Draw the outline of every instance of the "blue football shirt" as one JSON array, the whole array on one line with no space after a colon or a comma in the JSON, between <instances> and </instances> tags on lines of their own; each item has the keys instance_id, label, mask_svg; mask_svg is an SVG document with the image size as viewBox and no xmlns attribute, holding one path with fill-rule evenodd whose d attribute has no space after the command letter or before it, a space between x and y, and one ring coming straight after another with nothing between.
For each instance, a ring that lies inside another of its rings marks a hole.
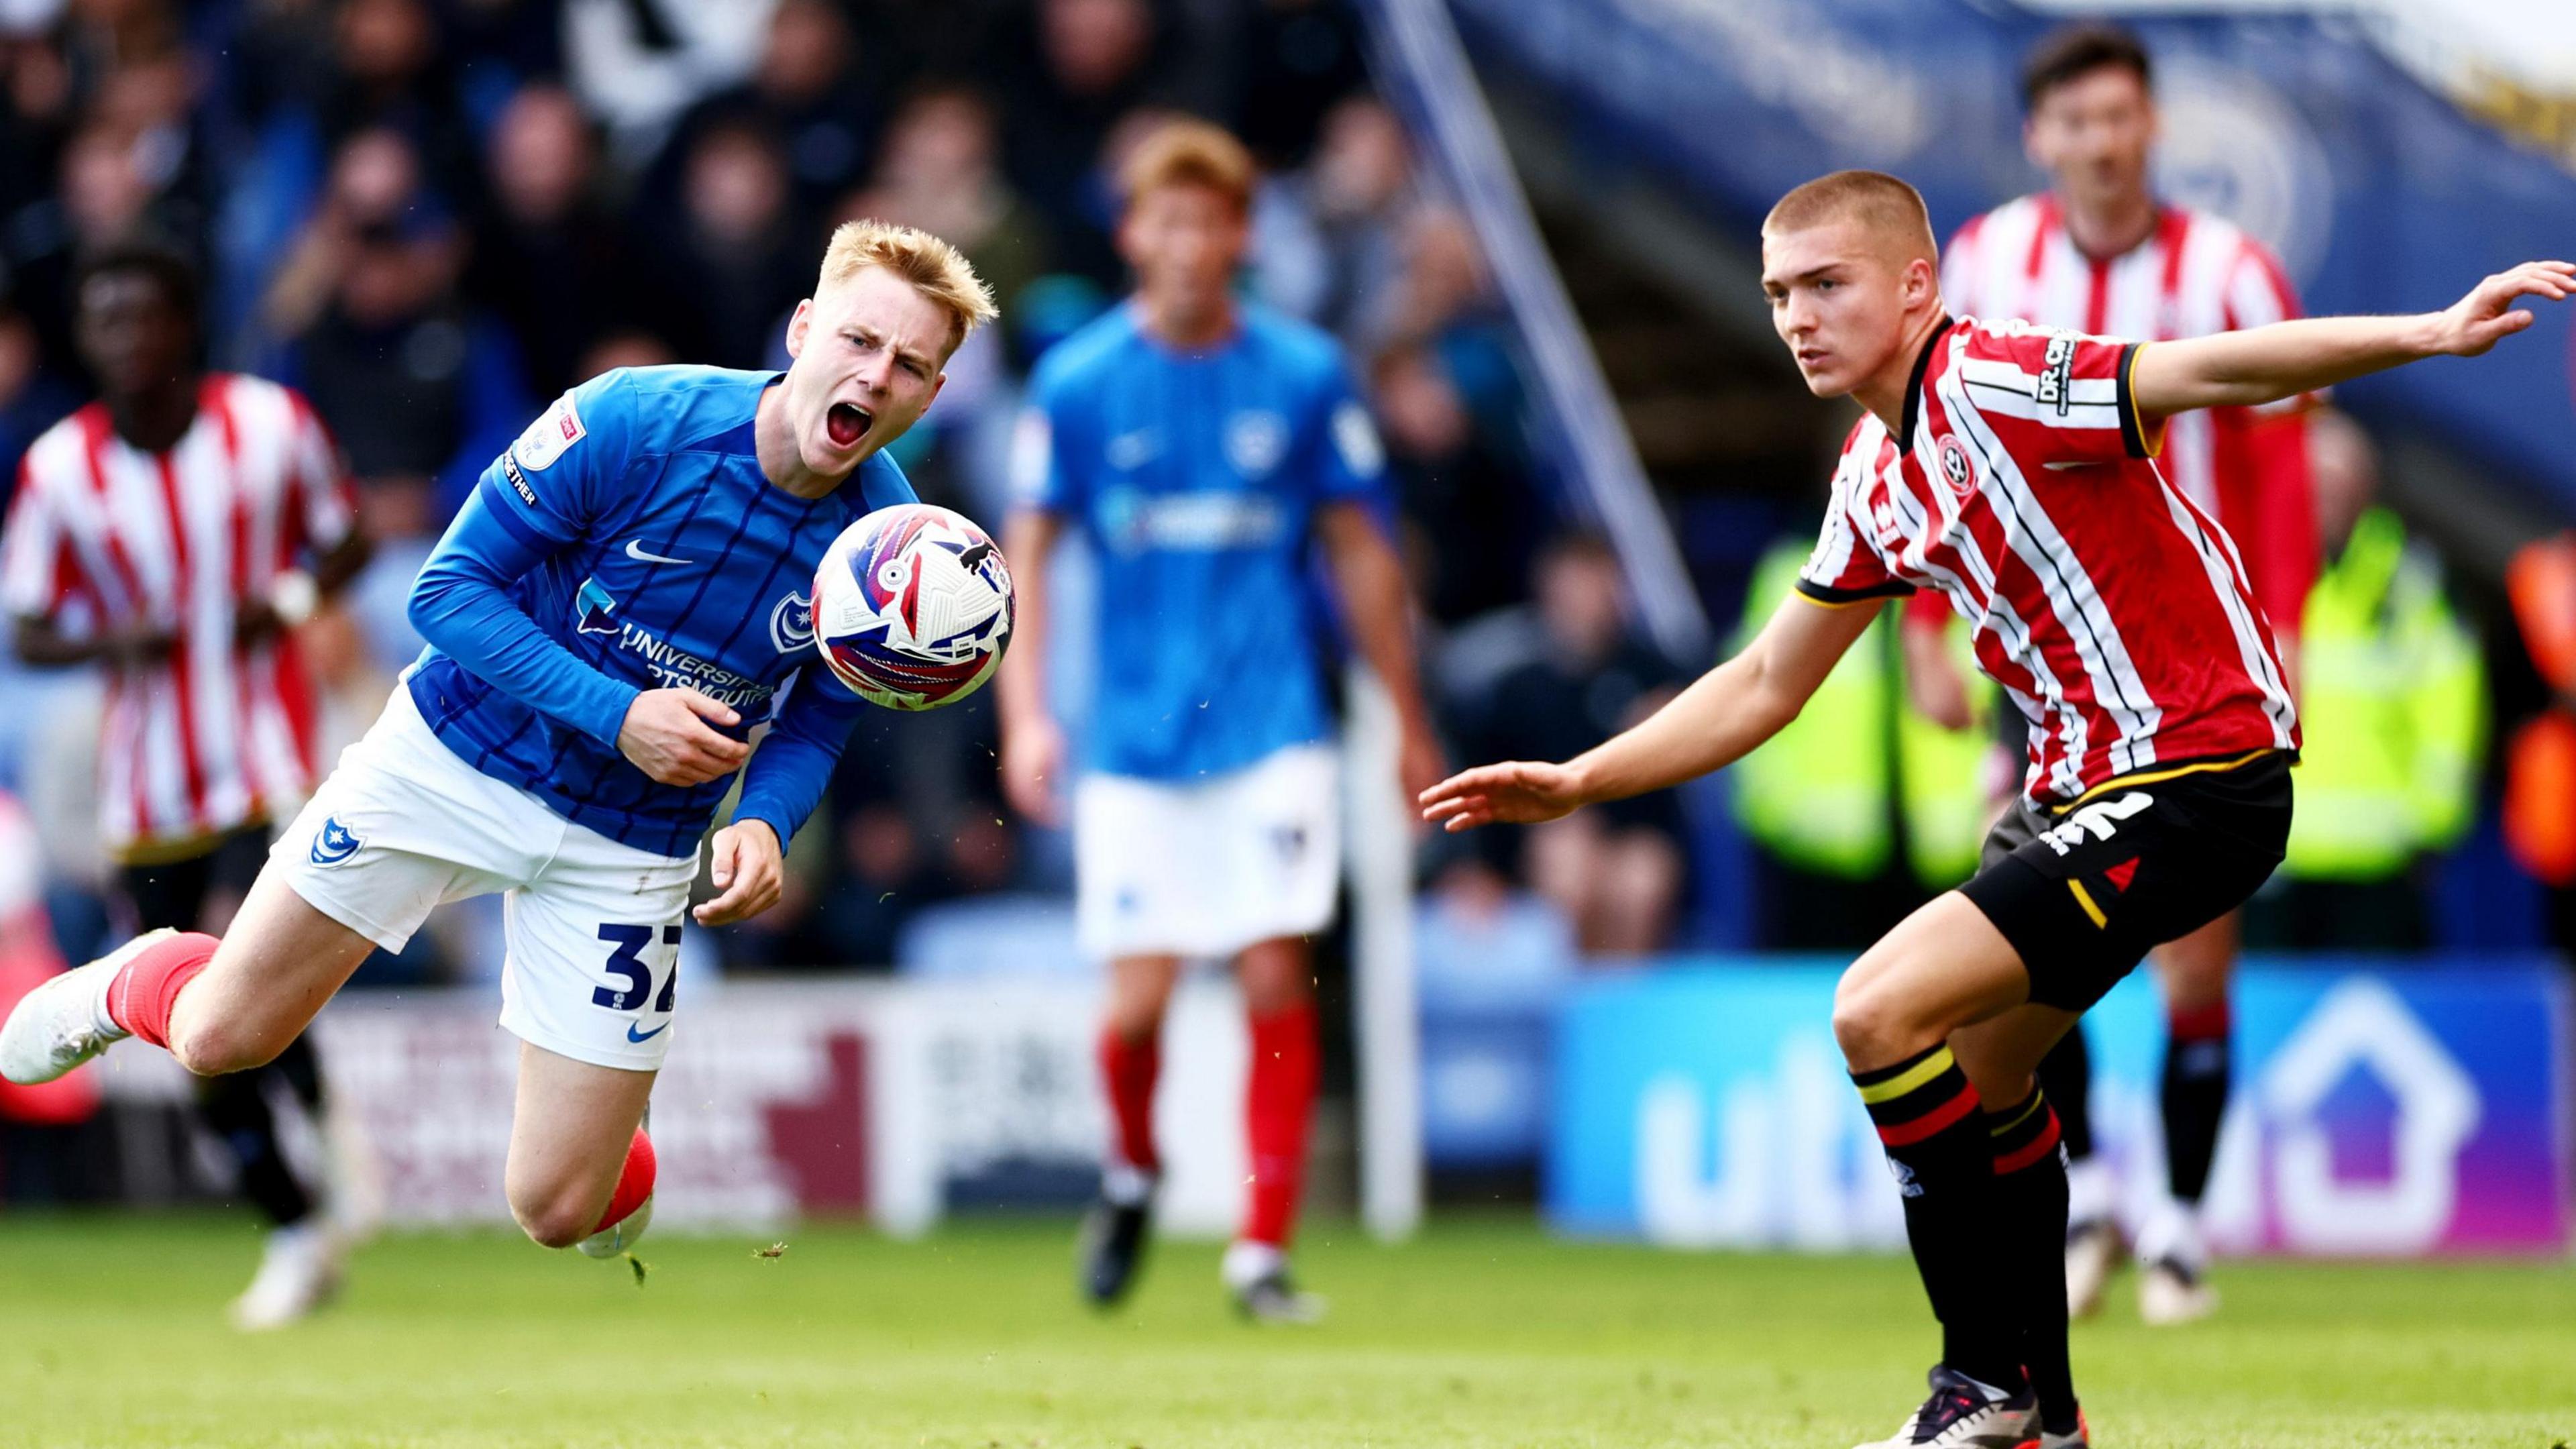
<instances>
[{"instance_id":1,"label":"blue football shirt","mask_svg":"<svg viewBox=\"0 0 2576 1449\"><path fill-rule=\"evenodd\" d=\"M748 768L738 818L766 818L784 842L804 820L864 704L825 669L812 646L811 583L829 543L863 512L916 499L898 466L879 453L833 494L809 502L770 484L757 462L753 426L759 396L779 375L676 365L612 371L565 394L492 464L422 572L411 613L430 642L408 677L412 697L439 738L477 770L532 793L568 819L635 847L670 856L691 853L729 786L729 776L688 788L656 783L617 752L614 740L635 694L646 688L689 686L739 712L735 738L771 723Z\"/></svg>"},{"instance_id":2,"label":"blue football shirt","mask_svg":"<svg viewBox=\"0 0 2576 1449\"><path fill-rule=\"evenodd\" d=\"M1020 503L1060 514L1080 527L1100 560L1097 699L1084 739L1087 769L1156 780L1187 780L1241 768L1280 748L1329 735L1317 601L1310 585L1312 523L1320 505L1382 502L1383 452L1339 346L1324 332L1258 306L1242 306L1235 335L1213 350L1183 354L1144 333L1132 304L1104 316L1054 347L1036 368L1014 468Z\"/></svg>"}]
</instances>

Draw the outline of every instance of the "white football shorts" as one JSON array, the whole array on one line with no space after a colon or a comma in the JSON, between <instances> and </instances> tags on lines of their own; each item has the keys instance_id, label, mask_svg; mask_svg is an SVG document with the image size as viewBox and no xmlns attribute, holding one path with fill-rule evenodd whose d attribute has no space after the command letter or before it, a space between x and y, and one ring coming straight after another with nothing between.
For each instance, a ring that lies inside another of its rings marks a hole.
<instances>
[{"instance_id":1,"label":"white football shorts","mask_svg":"<svg viewBox=\"0 0 2576 1449\"><path fill-rule=\"evenodd\" d=\"M472 768L431 732L405 685L398 684L382 716L363 738L343 751L336 768L271 848L270 860L304 901L390 951L401 950L435 905L494 892L505 892L506 964L500 1025L527 1043L576 1060L622 1070L657 1070L669 1049L682 925L697 867L696 857L667 857L627 846L561 817L534 796Z\"/></svg>"},{"instance_id":2,"label":"white football shorts","mask_svg":"<svg viewBox=\"0 0 2576 1449\"><path fill-rule=\"evenodd\" d=\"M1148 955L1225 957L1263 940L1311 934L1332 919L1341 856L1338 752L1328 744L1285 747L1236 772L1182 784L1097 773L1079 779L1073 799L1078 945L1096 959Z\"/></svg>"}]
</instances>

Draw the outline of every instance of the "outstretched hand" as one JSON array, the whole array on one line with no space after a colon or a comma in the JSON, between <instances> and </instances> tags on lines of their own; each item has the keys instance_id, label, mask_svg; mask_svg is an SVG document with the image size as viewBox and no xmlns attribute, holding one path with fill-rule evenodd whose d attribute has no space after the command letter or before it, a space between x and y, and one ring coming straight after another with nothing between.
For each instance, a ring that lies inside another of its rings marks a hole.
<instances>
[{"instance_id":1,"label":"outstretched hand","mask_svg":"<svg viewBox=\"0 0 2576 1449\"><path fill-rule=\"evenodd\" d=\"M1422 818L1454 833L1492 823L1529 824L1561 818L1585 803L1573 770L1562 764L1512 761L1462 771L1419 794Z\"/></svg>"},{"instance_id":2,"label":"outstretched hand","mask_svg":"<svg viewBox=\"0 0 2576 1449\"><path fill-rule=\"evenodd\" d=\"M2560 301L2576 293L2576 265L2561 261L2527 262L2484 279L2468 295L2439 315L2430 350L2439 353L2463 356L2480 356L2503 338L2532 326L2534 312L2513 305L2522 298L2535 296Z\"/></svg>"}]
</instances>

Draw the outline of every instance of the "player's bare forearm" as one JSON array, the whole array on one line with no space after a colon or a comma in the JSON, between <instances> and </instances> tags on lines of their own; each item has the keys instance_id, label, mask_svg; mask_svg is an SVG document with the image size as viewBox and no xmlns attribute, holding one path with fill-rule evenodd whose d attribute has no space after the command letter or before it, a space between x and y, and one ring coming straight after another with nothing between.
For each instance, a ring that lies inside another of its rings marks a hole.
<instances>
[{"instance_id":1,"label":"player's bare forearm","mask_svg":"<svg viewBox=\"0 0 2576 1449\"><path fill-rule=\"evenodd\" d=\"M362 531L353 528L339 543L316 559L313 572L317 593L325 599L335 596L361 572L372 557L372 543Z\"/></svg>"},{"instance_id":2,"label":"player's bare forearm","mask_svg":"<svg viewBox=\"0 0 2576 1449\"><path fill-rule=\"evenodd\" d=\"M1419 685L1410 606L1399 557L1379 526L1359 504L1338 504L1320 511L1317 524L1329 556L1344 615L1358 651L1392 695L1399 713L1409 726L1429 719Z\"/></svg>"},{"instance_id":3,"label":"player's bare forearm","mask_svg":"<svg viewBox=\"0 0 2576 1449\"><path fill-rule=\"evenodd\" d=\"M1011 563L1014 580L1015 609L1013 637L994 684L1000 730L1000 780L1006 801L1023 816L1046 826L1061 823L1067 745L1049 707L1045 669L1050 621L1049 603L1052 557L1066 527L1061 516L1047 509L1025 508L1015 511L1005 524L1004 553Z\"/></svg>"},{"instance_id":4,"label":"player's bare forearm","mask_svg":"<svg viewBox=\"0 0 2576 1449\"><path fill-rule=\"evenodd\" d=\"M2131 378L2132 395L2140 413L2159 417L2214 406L2253 406L2273 402L2429 357L2481 355L2498 341L2531 325L2534 314L2513 304L2528 296L2560 301L2576 291L2576 265L2555 261L2526 263L2488 278L2445 311L2407 316L2298 319L2240 331L2149 345L2137 353Z\"/></svg>"},{"instance_id":5,"label":"player's bare forearm","mask_svg":"<svg viewBox=\"0 0 2576 1449\"><path fill-rule=\"evenodd\" d=\"M1878 600L1834 608L1800 597L1784 601L1754 641L1742 652L1711 670L1646 720L1562 765L1515 762L1473 768L1442 782L1420 796L1424 817L1453 831L1489 823L1527 823L1556 818L1582 806L1652 792L1712 772L1746 755L1789 723L1879 611Z\"/></svg>"},{"instance_id":6,"label":"player's bare forearm","mask_svg":"<svg viewBox=\"0 0 2576 1449\"><path fill-rule=\"evenodd\" d=\"M12 649L22 662L35 667L65 667L89 663L142 664L164 656L176 645L176 635L146 624L75 636L60 629L48 617L20 616L14 621Z\"/></svg>"},{"instance_id":7,"label":"player's bare forearm","mask_svg":"<svg viewBox=\"0 0 2576 1449\"><path fill-rule=\"evenodd\" d=\"M1003 729L1014 729L1046 715L1045 664L1047 631L1049 626L1049 583L1053 552L1063 532L1062 519L1048 510L1025 508L1014 511L1006 521L1003 553L1010 562L1014 583L1013 635L1008 652L994 680L997 709Z\"/></svg>"},{"instance_id":8,"label":"player's bare forearm","mask_svg":"<svg viewBox=\"0 0 2576 1449\"><path fill-rule=\"evenodd\" d=\"M1358 651L1390 695L1399 719L1398 774L1405 793L1413 796L1433 786L1448 770L1447 758L1421 690L1414 642L1412 613L1399 556L1371 514L1360 504L1348 503L1327 507L1317 514L1317 528L1328 554L1345 616Z\"/></svg>"}]
</instances>

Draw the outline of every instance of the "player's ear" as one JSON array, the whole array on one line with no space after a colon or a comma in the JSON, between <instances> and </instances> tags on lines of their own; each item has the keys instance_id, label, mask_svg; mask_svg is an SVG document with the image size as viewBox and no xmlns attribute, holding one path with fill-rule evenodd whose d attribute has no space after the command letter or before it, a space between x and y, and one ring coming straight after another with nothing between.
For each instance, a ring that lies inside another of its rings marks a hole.
<instances>
[{"instance_id":1,"label":"player's ear","mask_svg":"<svg viewBox=\"0 0 2576 1449\"><path fill-rule=\"evenodd\" d=\"M785 347L791 359L801 356L810 326L810 315L813 304L811 297L800 301L792 315L786 331Z\"/></svg>"}]
</instances>

